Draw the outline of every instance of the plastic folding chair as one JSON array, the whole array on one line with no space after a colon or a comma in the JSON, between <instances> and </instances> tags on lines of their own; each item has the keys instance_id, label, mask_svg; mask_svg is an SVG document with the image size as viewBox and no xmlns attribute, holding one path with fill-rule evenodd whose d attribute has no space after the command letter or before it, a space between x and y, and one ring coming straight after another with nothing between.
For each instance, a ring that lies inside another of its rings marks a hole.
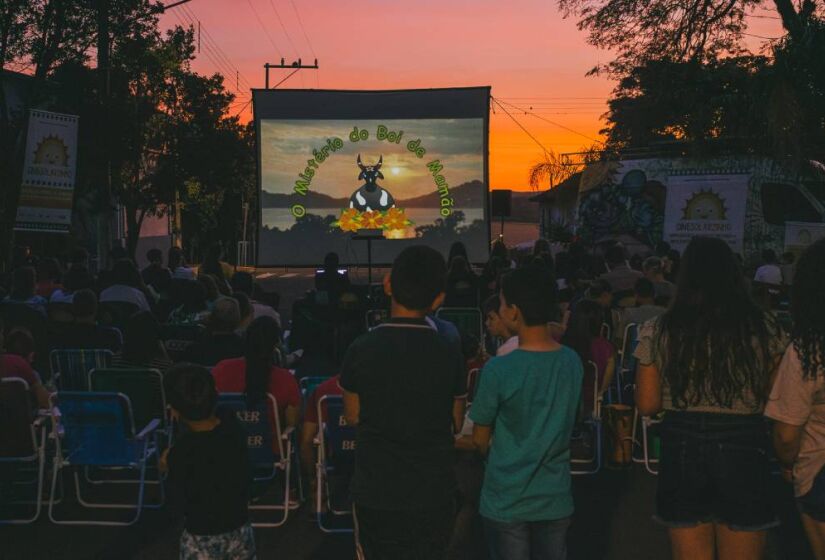
<instances>
[{"instance_id":1,"label":"plastic folding chair","mask_svg":"<svg viewBox=\"0 0 825 560\"><path fill-rule=\"evenodd\" d=\"M113 355L110 350L102 349L57 349L50 353L51 370L58 390L65 391L89 391L88 375L91 370L99 368L108 368L111 364Z\"/></svg>"},{"instance_id":2,"label":"plastic folding chair","mask_svg":"<svg viewBox=\"0 0 825 560\"><path fill-rule=\"evenodd\" d=\"M30 517L16 517L0 518L0 524L28 524L37 520L41 512L45 462L45 427L42 418L34 418L30 404L29 385L21 378L5 378L0 381L0 467L11 470L20 467L34 468L36 475L33 481L18 481L15 476L6 475L0 484L6 483L9 489L16 486L34 486L33 496L30 500L14 501L10 498L1 502L7 506L25 505L30 504L35 505L34 511ZM1 491L0 497L4 497Z\"/></svg>"},{"instance_id":3,"label":"plastic folding chair","mask_svg":"<svg viewBox=\"0 0 825 560\"><path fill-rule=\"evenodd\" d=\"M251 464L254 472L252 485L264 488L282 473L283 477L284 494L282 503L268 504L251 503L248 508L252 511L280 511L283 515L275 522L253 522L251 526L264 528L279 527L286 522L290 511L301 507L297 501L291 504L290 499L292 483L293 443L294 428L281 429L277 402L273 395L267 394L265 400L253 406L248 405L246 394L238 393L221 393L218 400L219 406L233 412L247 433L247 447ZM275 419L274 427L270 420L270 407ZM277 451L273 452L273 443Z\"/></svg>"},{"instance_id":4,"label":"plastic folding chair","mask_svg":"<svg viewBox=\"0 0 825 560\"><path fill-rule=\"evenodd\" d=\"M181 325L165 324L161 326L161 337L164 342L164 345L171 359L176 362L183 359L188 348L203 336L205 332L204 326L196 325Z\"/></svg>"},{"instance_id":5,"label":"plastic folding chair","mask_svg":"<svg viewBox=\"0 0 825 560\"><path fill-rule=\"evenodd\" d=\"M584 440L584 434L589 434L592 448L592 452L586 457L571 457L571 475L586 475L595 474L600 471L602 463L602 400L599 391L598 366L593 361L588 361L585 368L585 376L591 371L594 378L593 401L595 406L579 426Z\"/></svg>"},{"instance_id":6,"label":"plastic folding chair","mask_svg":"<svg viewBox=\"0 0 825 560\"><path fill-rule=\"evenodd\" d=\"M159 466L159 456L155 436L160 420L153 420L137 433L128 396L118 393L62 392L52 396L52 423L55 436L55 452L48 512L49 518L54 524L73 525L122 526L135 524L145 506L144 500L147 464L150 458L155 457L155 467ZM96 467L128 469L138 472L136 502L127 504L117 503L93 503L84 499L78 474L74 471L74 479L78 502L85 508L96 509L134 509L134 515L129 521L58 519L54 511L57 481L66 467Z\"/></svg>"},{"instance_id":7,"label":"plastic folding chair","mask_svg":"<svg viewBox=\"0 0 825 560\"><path fill-rule=\"evenodd\" d=\"M484 340L483 319L481 311L477 308L441 307L436 311L436 317L450 322L454 324L460 333L472 335L478 341Z\"/></svg>"},{"instance_id":8,"label":"plastic folding chair","mask_svg":"<svg viewBox=\"0 0 825 560\"><path fill-rule=\"evenodd\" d=\"M339 501L334 494L333 487L330 483L330 478L335 477L342 487L347 488L354 469L356 432L354 428L347 425L343 413L343 400L341 396L333 395L325 395L318 401L318 418L322 419L315 442L317 449L316 474L316 502L317 522L320 529L327 533L344 533L353 532L352 527L332 527L326 524L330 516L337 518L351 518L352 512L351 503L348 496L344 499L344 507L336 507ZM324 491L326 495L326 505L324 501ZM325 505L327 513L322 512Z\"/></svg>"},{"instance_id":9,"label":"plastic folding chair","mask_svg":"<svg viewBox=\"0 0 825 560\"><path fill-rule=\"evenodd\" d=\"M619 394L622 396L622 401L633 406L634 402L633 394L635 387L635 373L638 365L638 361L633 354L638 344L638 325L635 323L630 323L625 326L623 335L622 344L619 354L619 367L617 367L617 378Z\"/></svg>"},{"instance_id":10,"label":"plastic folding chair","mask_svg":"<svg viewBox=\"0 0 825 560\"><path fill-rule=\"evenodd\" d=\"M472 403L478 384L480 377L481 372L481 368L473 368L468 371L467 378L467 384L468 404Z\"/></svg>"},{"instance_id":11,"label":"plastic folding chair","mask_svg":"<svg viewBox=\"0 0 825 560\"><path fill-rule=\"evenodd\" d=\"M611 340L612 329L608 323L602 323L600 330L600 336L608 340Z\"/></svg>"}]
</instances>

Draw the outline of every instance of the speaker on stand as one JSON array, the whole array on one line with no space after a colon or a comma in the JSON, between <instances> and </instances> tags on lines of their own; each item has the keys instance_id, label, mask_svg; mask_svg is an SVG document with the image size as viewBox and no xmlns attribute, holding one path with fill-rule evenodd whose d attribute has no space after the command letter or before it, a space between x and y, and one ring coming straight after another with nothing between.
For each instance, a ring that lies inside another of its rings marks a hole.
<instances>
[{"instance_id":1,"label":"speaker on stand","mask_svg":"<svg viewBox=\"0 0 825 560\"><path fill-rule=\"evenodd\" d=\"M503 239L504 229L504 218L511 216L512 196L512 190L506 189L499 190L491 190L491 216L494 218L501 218L500 239Z\"/></svg>"}]
</instances>

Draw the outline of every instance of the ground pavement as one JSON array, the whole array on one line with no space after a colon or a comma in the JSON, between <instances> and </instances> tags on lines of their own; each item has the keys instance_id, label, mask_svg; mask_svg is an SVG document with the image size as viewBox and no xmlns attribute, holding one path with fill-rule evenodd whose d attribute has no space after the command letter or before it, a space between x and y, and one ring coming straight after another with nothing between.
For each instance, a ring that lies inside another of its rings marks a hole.
<instances>
[{"instance_id":1,"label":"ground pavement","mask_svg":"<svg viewBox=\"0 0 825 560\"><path fill-rule=\"evenodd\" d=\"M666 532L651 520L655 497L656 478L637 466L629 471L602 471L599 475L574 478L574 490L577 509L569 535L571 560L609 559L656 560L670 558ZM28 526L0 527L0 560L118 559L171 560L177 558L177 544L181 529L180 524L163 511L149 511L136 526L125 528L56 526L48 522L45 515L38 523ZM354 558L352 535L327 535L320 532L310 518L308 511L301 510L285 526L275 529L255 529L259 559L312 560L348 560ZM810 556L787 487L776 478L774 488L753 490L770 492L777 502L783 525L770 533L768 560L807 560Z\"/></svg>"}]
</instances>

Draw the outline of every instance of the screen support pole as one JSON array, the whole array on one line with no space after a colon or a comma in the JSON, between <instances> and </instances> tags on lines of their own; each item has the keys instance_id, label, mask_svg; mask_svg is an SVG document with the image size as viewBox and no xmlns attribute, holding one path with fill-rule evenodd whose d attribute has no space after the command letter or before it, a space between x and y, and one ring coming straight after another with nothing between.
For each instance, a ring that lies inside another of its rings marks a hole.
<instances>
[{"instance_id":1,"label":"screen support pole","mask_svg":"<svg viewBox=\"0 0 825 560\"><path fill-rule=\"evenodd\" d=\"M380 240L384 239L382 230L378 229L375 230L369 229L360 230L352 236L352 240L366 241L367 247L368 282L368 286L372 284L372 242L375 240Z\"/></svg>"}]
</instances>

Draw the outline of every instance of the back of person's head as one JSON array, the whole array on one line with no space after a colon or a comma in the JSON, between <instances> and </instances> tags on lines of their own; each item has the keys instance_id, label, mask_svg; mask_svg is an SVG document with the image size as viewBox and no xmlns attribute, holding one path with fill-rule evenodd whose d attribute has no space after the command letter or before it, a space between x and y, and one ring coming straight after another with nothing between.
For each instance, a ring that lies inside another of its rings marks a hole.
<instances>
[{"instance_id":1,"label":"back of person's head","mask_svg":"<svg viewBox=\"0 0 825 560\"><path fill-rule=\"evenodd\" d=\"M4 343L6 353L16 355L24 358L29 361L33 360L35 349L35 344L34 339L31 333L28 329L21 327L15 327L5 336Z\"/></svg>"},{"instance_id":2,"label":"back of person's head","mask_svg":"<svg viewBox=\"0 0 825 560\"><path fill-rule=\"evenodd\" d=\"M182 306L184 311L190 313L197 313L207 309L207 299L208 295L207 288L199 277L198 281L189 281L184 284L185 288L176 293Z\"/></svg>"},{"instance_id":3,"label":"back of person's head","mask_svg":"<svg viewBox=\"0 0 825 560\"><path fill-rule=\"evenodd\" d=\"M543 267L529 266L510 271L502 277L501 294L506 305L517 307L526 326L536 326L558 320L559 311L554 279L551 273Z\"/></svg>"},{"instance_id":4,"label":"back of person's head","mask_svg":"<svg viewBox=\"0 0 825 560\"><path fill-rule=\"evenodd\" d=\"M35 280L36 276L35 269L29 266L24 266L15 269L12 275L12 283L10 295L12 299L23 301L27 300L35 295Z\"/></svg>"},{"instance_id":5,"label":"back of person's head","mask_svg":"<svg viewBox=\"0 0 825 560\"><path fill-rule=\"evenodd\" d=\"M736 400L749 392L763 402L766 397L770 372L769 334L765 315L752 299L738 261L728 244L717 238L695 237L690 241L683 255L677 282L676 294L669 309L659 318L661 355L663 359L663 374L670 386L676 407L693 404L705 399L727 408Z\"/></svg>"},{"instance_id":6,"label":"back of person's head","mask_svg":"<svg viewBox=\"0 0 825 560\"><path fill-rule=\"evenodd\" d=\"M491 256L487 263L485 265L482 274L487 280L497 279L506 267L505 261L500 256Z\"/></svg>"},{"instance_id":7,"label":"back of person's head","mask_svg":"<svg viewBox=\"0 0 825 560\"><path fill-rule=\"evenodd\" d=\"M81 289L74 293L71 305L72 315L77 319L93 319L97 316L98 299L94 291L90 289Z\"/></svg>"},{"instance_id":8,"label":"back of person's head","mask_svg":"<svg viewBox=\"0 0 825 560\"><path fill-rule=\"evenodd\" d=\"M325 255L323 263L323 268L325 272L330 273L336 273L339 266L339 255L335 252L330 252Z\"/></svg>"},{"instance_id":9,"label":"back of person's head","mask_svg":"<svg viewBox=\"0 0 825 560\"><path fill-rule=\"evenodd\" d=\"M268 390L272 366L274 365L274 351L276 346L280 341L281 332L275 320L268 316L262 316L253 320L247 329L245 343L246 384L245 392L250 403L260 402Z\"/></svg>"},{"instance_id":10,"label":"back of person's head","mask_svg":"<svg viewBox=\"0 0 825 560\"><path fill-rule=\"evenodd\" d=\"M653 282L647 278L643 277L637 280L634 285L634 292L637 299L652 300L655 298L655 288Z\"/></svg>"},{"instance_id":11,"label":"back of person's head","mask_svg":"<svg viewBox=\"0 0 825 560\"><path fill-rule=\"evenodd\" d=\"M182 249L178 247L174 246L169 248L168 252L167 261L167 265L169 269L173 271L178 268L184 265L184 257Z\"/></svg>"},{"instance_id":12,"label":"back of person's head","mask_svg":"<svg viewBox=\"0 0 825 560\"><path fill-rule=\"evenodd\" d=\"M605 260L611 268L618 266L626 263L626 257L624 248L620 245L616 244L608 248L605 254Z\"/></svg>"},{"instance_id":13,"label":"back of person's head","mask_svg":"<svg viewBox=\"0 0 825 560\"><path fill-rule=\"evenodd\" d=\"M822 295L822 290L825 285L825 239L820 239L808 247L797 262L791 294L791 304L790 309L794 324L792 336L793 344L799 356L804 378L812 379L819 375L825 375L825 299Z\"/></svg>"},{"instance_id":14,"label":"back of person's head","mask_svg":"<svg viewBox=\"0 0 825 560\"><path fill-rule=\"evenodd\" d=\"M230 282L233 292L242 292L251 298L253 295L254 278L252 274L242 271L238 271L233 274Z\"/></svg>"},{"instance_id":15,"label":"back of person's head","mask_svg":"<svg viewBox=\"0 0 825 560\"><path fill-rule=\"evenodd\" d=\"M112 246L108 254L110 263L116 263L121 260L128 258L128 254L126 250L123 246L115 244L117 245Z\"/></svg>"},{"instance_id":16,"label":"back of person's head","mask_svg":"<svg viewBox=\"0 0 825 560\"><path fill-rule=\"evenodd\" d=\"M89 253L84 247L78 247L73 249L70 255L69 261L71 266L77 266L88 267L89 257Z\"/></svg>"},{"instance_id":17,"label":"back of person's head","mask_svg":"<svg viewBox=\"0 0 825 560\"><path fill-rule=\"evenodd\" d=\"M494 294L489 297L482 303L482 308L485 318L488 314L493 313L498 314L500 306L500 298L498 294Z\"/></svg>"},{"instance_id":18,"label":"back of person's head","mask_svg":"<svg viewBox=\"0 0 825 560\"><path fill-rule=\"evenodd\" d=\"M421 245L416 245L404 249L395 260L392 267L390 278L391 291L393 300L409 310L426 312L430 311L437 298L444 292L446 280L446 264L441 254L433 248Z\"/></svg>"},{"instance_id":19,"label":"back of person's head","mask_svg":"<svg viewBox=\"0 0 825 560\"><path fill-rule=\"evenodd\" d=\"M591 358L591 347L593 340L599 337L604 319L604 311L598 303L588 300L582 300L576 304L571 313L563 339L563 344L575 350L585 364Z\"/></svg>"},{"instance_id":20,"label":"back of person's head","mask_svg":"<svg viewBox=\"0 0 825 560\"><path fill-rule=\"evenodd\" d=\"M447 262L449 266L456 257L462 257L465 261L469 261L467 250L464 242L456 241L451 244L448 254Z\"/></svg>"},{"instance_id":21,"label":"back of person's head","mask_svg":"<svg viewBox=\"0 0 825 560\"><path fill-rule=\"evenodd\" d=\"M71 293L83 289L91 288L94 284L94 280L90 273L83 267L79 265L71 268L63 275L63 291Z\"/></svg>"},{"instance_id":22,"label":"back of person's head","mask_svg":"<svg viewBox=\"0 0 825 560\"><path fill-rule=\"evenodd\" d=\"M202 366L188 363L180 363L169 369L164 376L164 385L167 401L171 407L186 421L199 421L209 419L214 415L218 398L214 379L209 370Z\"/></svg>"},{"instance_id":23,"label":"back of person's head","mask_svg":"<svg viewBox=\"0 0 825 560\"><path fill-rule=\"evenodd\" d=\"M214 307L208 318L207 325L208 329L213 333L232 333L237 329L240 323L240 314L237 300L230 297L219 298L215 303Z\"/></svg>"},{"instance_id":24,"label":"back of person's head","mask_svg":"<svg viewBox=\"0 0 825 560\"><path fill-rule=\"evenodd\" d=\"M501 239L497 239L497 240L493 242L491 250L491 256L500 257L503 261L506 268L509 259L509 253L507 248L505 244Z\"/></svg>"},{"instance_id":25,"label":"back of person's head","mask_svg":"<svg viewBox=\"0 0 825 560\"><path fill-rule=\"evenodd\" d=\"M44 282L50 281L55 282L59 282L61 278L61 269L59 261L54 258L44 258L37 264L37 281Z\"/></svg>"},{"instance_id":26,"label":"back of person's head","mask_svg":"<svg viewBox=\"0 0 825 560\"><path fill-rule=\"evenodd\" d=\"M161 250L157 248L152 248L147 251L146 256L148 262L154 265L158 265L158 266L162 265L163 259L163 254Z\"/></svg>"},{"instance_id":27,"label":"back of person's head","mask_svg":"<svg viewBox=\"0 0 825 560\"><path fill-rule=\"evenodd\" d=\"M116 261L112 270L112 282L117 285L124 285L136 288L140 286L140 275L135 264L129 259L124 258Z\"/></svg>"},{"instance_id":28,"label":"back of person's head","mask_svg":"<svg viewBox=\"0 0 825 560\"><path fill-rule=\"evenodd\" d=\"M198 276L197 280L204 290L204 301L214 301L221 295L218 286L216 279L213 275L200 273Z\"/></svg>"},{"instance_id":29,"label":"back of person's head","mask_svg":"<svg viewBox=\"0 0 825 560\"><path fill-rule=\"evenodd\" d=\"M123 343L122 354L125 360L137 363L147 363L159 353L161 337L161 330L160 325L152 313L147 311L143 311L134 314L126 321L123 332Z\"/></svg>"},{"instance_id":30,"label":"back of person's head","mask_svg":"<svg viewBox=\"0 0 825 560\"><path fill-rule=\"evenodd\" d=\"M663 262L661 258L657 256L650 256L644 260L642 265L642 269L645 274L655 276L663 274L664 270Z\"/></svg>"},{"instance_id":31,"label":"back of person's head","mask_svg":"<svg viewBox=\"0 0 825 560\"><path fill-rule=\"evenodd\" d=\"M233 295L233 297L238 303L239 312L240 318L242 324L253 315L253 308L250 301L249 297L245 293L236 291Z\"/></svg>"},{"instance_id":32,"label":"back of person's head","mask_svg":"<svg viewBox=\"0 0 825 560\"><path fill-rule=\"evenodd\" d=\"M473 275L472 268L464 256L456 256L449 262L448 277L448 282L453 282L461 279L465 279L469 276Z\"/></svg>"},{"instance_id":33,"label":"back of person's head","mask_svg":"<svg viewBox=\"0 0 825 560\"><path fill-rule=\"evenodd\" d=\"M534 243L532 250L532 256L538 256L544 253L551 253L550 244L548 240L544 238L538 238Z\"/></svg>"},{"instance_id":34,"label":"back of person's head","mask_svg":"<svg viewBox=\"0 0 825 560\"><path fill-rule=\"evenodd\" d=\"M588 300L596 301L599 300L607 295L612 294L612 287L608 281L603 279L594 279L590 284L586 291L585 296Z\"/></svg>"},{"instance_id":35,"label":"back of person's head","mask_svg":"<svg viewBox=\"0 0 825 560\"><path fill-rule=\"evenodd\" d=\"M765 264L778 264L778 259L776 253L773 249L768 249L762 250L762 259Z\"/></svg>"}]
</instances>

